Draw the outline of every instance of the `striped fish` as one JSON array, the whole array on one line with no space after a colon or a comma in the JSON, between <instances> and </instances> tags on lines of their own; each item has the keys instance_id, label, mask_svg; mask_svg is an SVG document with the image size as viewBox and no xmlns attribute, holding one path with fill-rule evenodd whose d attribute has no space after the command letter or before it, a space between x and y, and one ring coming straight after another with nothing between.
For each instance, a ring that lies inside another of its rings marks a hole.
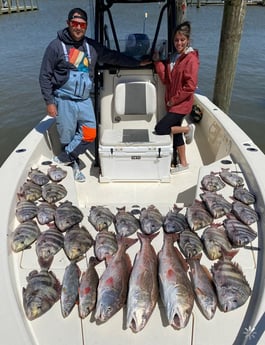
<instances>
[{"instance_id":1,"label":"striped fish","mask_svg":"<svg viewBox=\"0 0 265 345\"><path fill-rule=\"evenodd\" d=\"M40 236L38 238L35 244L35 248L38 259L39 264L42 269L49 269L53 260L54 256L57 253L63 248L64 238L63 234L57 229L53 227L42 232Z\"/></svg>"},{"instance_id":2,"label":"striped fish","mask_svg":"<svg viewBox=\"0 0 265 345\"><path fill-rule=\"evenodd\" d=\"M208 210L215 219L223 216L231 212L232 208L232 205L221 195L214 192L206 192L199 195L204 202Z\"/></svg>"},{"instance_id":3,"label":"striped fish","mask_svg":"<svg viewBox=\"0 0 265 345\"><path fill-rule=\"evenodd\" d=\"M195 198L191 206L187 207L186 212L186 217L189 225L192 230L196 231L207 226L208 225L212 223L213 219L212 215L207 211L203 203Z\"/></svg>"},{"instance_id":4,"label":"striped fish","mask_svg":"<svg viewBox=\"0 0 265 345\"><path fill-rule=\"evenodd\" d=\"M247 300L251 294L251 289L247 280L242 271L241 267L236 263L231 261L231 259L235 254L237 252L232 252L229 256L225 256L212 266L211 270L213 277L213 281L215 285L217 293L218 300L221 311L226 312L236 309L244 304Z\"/></svg>"},{"instance_id":5,"label":"striped fish","mask_svg":"<svg viewBox=\"0 0 265 345\"><path fill-rule=\"evenodd\" d=\"M17 203L16 207L16 211L15 212L17 220L21 223L32 219L37 215L37 207L35 203L30 201L22 200L21 200Z\"/></svg>"},{"instance_id":6,"label":"striped fish","mask_svg":"<svg viewBox=\"0 0 265 345\"><path fill-rule=\"evenodd\" d=\"M38 222L42 225L50 223L50 222L54 221L54 217L56 209L56 205L55 204L51 204L47 202L44 201L39 204L37 208L37 216Z\"/></svg>"},{"instance_id":7,"label":"striped fish","mask_svg":"<svg viewBox=\"0 0 265 345\"><path fill-rule=\"evenodd\" d=\"M254 209L247 205L239 201L236 201L232 203L232 210L234 215L241 221L245 224L248 225L250 225L256 222L258 219L259 218L257 213Z\"/></svg>"},{"instance_id":8,"label":"striped fish","mask_svg":"<svg viewBox=\"0 0 265 345\"><path fill-rule=\"evenodd\" d=\"M55 182L59 182L63 180L67 175L67 171L63 170L62 168L55 165L50 165L50 167L48 169L47 173L51 180Z\"/></svg>"},{"instance_id":9,"label":"striped fish","mask_svg":"<svg viewBox=\"0 0 265 345\"><path fill-rule=\"evenodd\" d=\"M49 182L50 180L48 176L37 168L35 169L31 168L31 169L28 174L28 176L31 180L33 182L36 184L41 186Z\"/></svg>"},{"instance_id":10,"label":"striped fish","mask_svg":"<svg viewBox=\"0 0 265 345\"><path fill-rule=\"evenodd\" d=\"M174 205L172 210L169 211L166 215L163 222L163 228L165 232L170 233L175 232L179 233L185 230L189 230L189 226L186 218L184 214L183 214L179 212L183 209L176 206L178 205Z\"/></svg>"},{"instance_id":11,"label":"striped fish","mask_svg":"<svg viewBox=\"0 0 265 345\"><path fill-rule=\"evenodd\" d=\"M71 201L65 201L58 206L55 213L55 223L58 229L63 232L75 225L81 222L83 218L83 214L78 207L73 205Z\"/></svg>"},{"instance_id":12,"label":"striped fish","mask_svg":"<svg viewBox=\"0 0 265 345\"><path fill-rule=\"evenodd\" d=\"M250 191L245 188L241 187L238 187L234 188L233 193L233 197L239 201L243 202L244 204L249 205L254 204L256 200L255 195L250 192Z\"/></svg>"},{"instance_id":13,"label":"striped fish","mask_svg":"<svg viewBox=\"0 0 265 345\"><path fill-rule=\"evenodd\" d=\"M64 250L66 254L70 261L71 260L78 261L84 258L87 251L93 246L94 242L94 240L89 232L84 226L80 227L79 225L76 225L66 231L64 238Z\"/></svg>"},{"instance_id":14,"label":"striped fish","mask_svg":"<svg viewBox=\"0 0 265 345\"><path fill-rule=\"evenodd\" d=\"M190 258L196 255L202 251L203 249L203 245L200 238L197 234L196 232L189 230L183 230L179 235L178 243L181 251L184 255L186 258Z\"/></svg>"},{"instance_id":15,"label":"striped fish","mask_svg":"<svg viewBox=\"0 0 265 345\"><path fill-rule=\"evenodd\" d=\"M232 172L227 169L222 168L222 170L219 174L223 181L232 186L232 187L236 187L243 186L244 184L244 180L241 175L240 177L238 174L239 173Z\"/></svg>"},{"instance_id":16,"label":"striped fish","mask_svg":"<svg viewBox=\"0 0 265 345\"><path fill-rule=\"evenodd\" d=\"M37 224L34 220L30 220L22 223L18 225L11 235L11 247L14 252L19 252L25 249L30 248L31 244L34 243L41 233L39 228Z\"/></svg>"},{"instance_id":17,"label":"striped fish","mask_svg":"<svg viewBox=\"0 0 265 345\"><path fill-rule=\"evenodd\" d=\"M27 288L23 287L23 292L22 290L23 298L23 305L25 313L27 317L30 321L35 319L39 317L48 311L60 298L61 286L59 281L53 273L54 272L42 271L39 272L35 270L29 273L29 275L27 278Z\"/></svg>"},{"instance_id":18,"label":"striped fish","mask_svg":"<svg viewBox=\"0 0 265 345\"><path fill-rule=\"evenodd\" d=\"M224 188L225 187L225 183L223 182L219 176L218 176L213 172L209 173L211 174L206 175L202 178L201 183L203 189L211 192L215 192Z\"/></svg>"},{"instance_id":19,"label":"striped fish","mask_svg":"<svg viewBox=\"0 0 265 345\"><path fill-rule=\"evenodd\" d=\"M104 260L107 256L112 255L117 252L118 247L117 238L115 233L107 230L108 229L105 229L97 233L95 240L94 251L96 256L99 261Z\"/></svg>"},{"instance_id":20,"label":"striped fish","mask_svg":"<svg viewBox=\"0 0 265 345\"><path fill-rule=\"evenodd\" d=\"M163 217L159 210L153 205L151 205L146 208L142 208L139 219L140 221L141 226L141 230L144 234L148 235L158 231L162 226L163 224Z\"/></svg>"},{"instance_id":21,"label":"striped fish","mask_svg":"<svg viewBox=\"0 0 265 345\"><path fill-rule=\"evenodd\" d=\"M20 189L19 195L25 198L25 200L35 202L33 201L37 201L42 195L42 191L41 186L38 185L29 180L29 181L24 182L24 183Z\"/></svg>"},{"instance_id":22,"label":"striped fish","mask_svg":"<svg viewBox=\"0 0 265 345\"><path fill-rule=\"evenodd\" d=\"M249 226L234 218L230 217L229 219L224 219L223 223L228 235L228 237L230 241L234 247L242 247L253 241L257 236L257 232L255 231Z\"/></svg>"},{"instance_id":23,"label":"striped fish","mask_svg":"<svg viewBox=\"0 0 265 345\"><path fill-rule=\"evenodd\" d=\"M67 194L67 191L63 185L55 182L52 182L42 186L42 195L43 199L50 203L54 203L59 201L64 198Z\"/></svg>"}]
</instances>

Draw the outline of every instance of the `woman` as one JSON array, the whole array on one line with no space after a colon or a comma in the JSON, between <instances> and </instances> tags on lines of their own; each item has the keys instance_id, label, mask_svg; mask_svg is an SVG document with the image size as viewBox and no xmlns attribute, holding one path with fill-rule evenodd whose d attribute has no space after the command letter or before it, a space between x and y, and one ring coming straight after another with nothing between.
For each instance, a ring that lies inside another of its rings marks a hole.
<instances>
[{"instance_id":1,"label":"woman","mask_svg":"<svg viewBox=\"0 0 265 345\"><path fill-rule=\"evenodd\" d=\"M190 144L194 138L195 125L191 124L187 126L181 126L184 116L190 113L192 109L194 96L194 92L197 86L199 65L199 56L197 51L190 47L190 40L191 28L190 23L186 21L176 27L173 37L173 41L176 52L172 54L165 64L161 61L157 60L159 54L155 53L153 58L156 71L162 82L166 87L165 99L167 112L165 116L158 122L155 129L157 135L173 134L173 144L174 156L178 155L179 163L171 168L171 173L177 173L189 169L189 164L187 163L185 145L183 135L185 136L186 144Z\"/></svg>"}]
</instances>

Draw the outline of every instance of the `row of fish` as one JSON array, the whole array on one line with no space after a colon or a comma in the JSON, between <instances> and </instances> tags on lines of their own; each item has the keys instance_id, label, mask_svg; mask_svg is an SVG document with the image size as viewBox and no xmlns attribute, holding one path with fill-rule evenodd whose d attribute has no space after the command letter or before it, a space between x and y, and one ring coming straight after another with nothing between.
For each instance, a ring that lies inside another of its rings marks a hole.
<instances>
[{"instance_id":1,"label":"row of fish","mask_svg":"<svg viewBox=\"0 0 265 345\"><path fill-rule=\"evenodd\" d=\"M61 191L60 179L54 183L50 177L47 182L41 185L41 194L33 201L32 195L37 195L32 185L28 190L24 184L19 195L20 200L17 205L16 214L19 224L12 234L11 246L15 253L28 248L34 243L41 271L32 271L27 278L27 287L23 289L23 302L25 312L29 320L34 320L52 307L60 299L63 318L68 316L78 300L79 317L84 318L94 309L97 322L105 322L126 304L127 308L126 326L137 332L144 328L154 310L159 294L163 303L169 324L177 330L187 326L195 300L206 319L212 319L218 305L221 311L233 310L245 303L251 293L251 289L239 265L233 262L232 257L237 253L232 247L240 247L250 242L256 237L256 233L248 226L258 219L257 214L251 214L252 222L248 224L241 219L250 219L244 205L255 211L249 206L255 202L254 195L252 202L240 200L238 195L247 195L246 190L241 183L235 187L234 198L243 205L242 217L236 207L228 204L224 198L217 196L216 191L207 190L206 183L202 183L203 188L202 201L195 200L186 210L185 216L176 205L164 217L154 205L141 209L136 204L129 213L124 207L117 209L116 216L105 206L92 206L89 212L88 219L97 232L94 240L86 228L80 225L83 219L83 213L69 201L62 202L58 207L55 203L65 197ZM50 269L54 256L63 248L71 264L66 267L61 285ZM141 247L132 264L126 250L138 240L128 237L137 232ZM77 261L82 260L93 245L95 257L90 258L86 272L81 273ZM151 242L163 227L164 241L161 250L156 254ZM213 264L210 271L200 264L203 249L209 259L218 261ZM106 263L106 268L99 279L95 266L103 259ZM52 196L48 199L43 191L44 187L52 184ZM222 224L214 224L213 220L224 215L228 217ZM41 232L37 222L42 225L49 224L49 228ZM177 241L184 258L173 244ZM117 234L108 230L113 223ZM196 231L205 228L201 238ZM33 171L37 176L42 175L40 171ZM243 238L249 237L247 241L240 239L243 232ZM33 189L32 193L24 192ZM32 180L26 182L37 183Z\"/></svg>"}]
</instances>

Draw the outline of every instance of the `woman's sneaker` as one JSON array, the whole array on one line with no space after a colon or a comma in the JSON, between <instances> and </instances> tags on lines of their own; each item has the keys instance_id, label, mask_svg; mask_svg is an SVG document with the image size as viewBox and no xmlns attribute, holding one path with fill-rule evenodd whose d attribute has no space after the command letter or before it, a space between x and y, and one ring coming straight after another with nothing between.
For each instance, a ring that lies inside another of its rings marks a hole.
<instances>
[{"instance_id":1,"label":"woman's sneaker","mask_svg":"<svg viewBox=\"0 0 265 345\"><path fill-rule=\"evenodd\" d=\"M80 170L78 163L75 161L73 165L73 169L74 177L75 181L80 182L84 182L86 181L86 177L85 176Z\"/></svg>"},{"instance_id":2,"label":"woman's sneaker","mask_svg":"<svg viewBox=\"0 0 265 345\"><path fill-rule=\"evenodd\" d=\"M181 172L188 171L189 169L189 165L185 166L184 166L180 164L178 164L175 168L171 168L170 171L171 174L173 175Z\"/></svg>"},{"instance_id":3,"label":"woman's sneaker","mask_svg":"<svg viewBox=\"0 0 265 345\"><path fill-rule=\"evenodd\" d=\"M69 165L73 163L73 162L70 158L68 154L65 152L63 152L58 155L59 156L54 156L53 158L53 162L57 164L65 165Z\"/></svg>"},{"instance_id":4,"label":"woman's sneaker","mask_svg":"<svg viewBox=\"0 0 265 345\"><path fill-rule=\"evenodd\" d=\"M186 144L190 144L193 140L194 139L195 125L193 124L191 124L187 127L189 127L189 132L184 135L185 136Z\"/></svg>"}]
</instances>

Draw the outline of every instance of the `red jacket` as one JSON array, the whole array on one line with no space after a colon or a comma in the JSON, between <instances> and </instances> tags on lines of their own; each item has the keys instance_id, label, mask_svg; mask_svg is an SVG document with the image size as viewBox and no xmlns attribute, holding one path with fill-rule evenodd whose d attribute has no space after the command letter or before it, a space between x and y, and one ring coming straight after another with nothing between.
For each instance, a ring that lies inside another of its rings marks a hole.
<instances>
[{"instance_id":1,"label":"red jacket","mask_svg":"<svg viewBox=\"0 0 265 345\"><path fill-rule=\"evenodd\" d=\"M197 87L198 81L199 59L199 55L197 50L194 50L187 53L182 54L176 61L172 71L170 69L170 61L168 60L165 64L160 61L154 62L155 67L156 71L160 78L163 84L166 86L165 99L166 105L168 101L174 104L170 107L167 106L167 111L171 112L185 115L190 113L192 109L194 96L194 92Z\"/></svg>"}]
</instances>

